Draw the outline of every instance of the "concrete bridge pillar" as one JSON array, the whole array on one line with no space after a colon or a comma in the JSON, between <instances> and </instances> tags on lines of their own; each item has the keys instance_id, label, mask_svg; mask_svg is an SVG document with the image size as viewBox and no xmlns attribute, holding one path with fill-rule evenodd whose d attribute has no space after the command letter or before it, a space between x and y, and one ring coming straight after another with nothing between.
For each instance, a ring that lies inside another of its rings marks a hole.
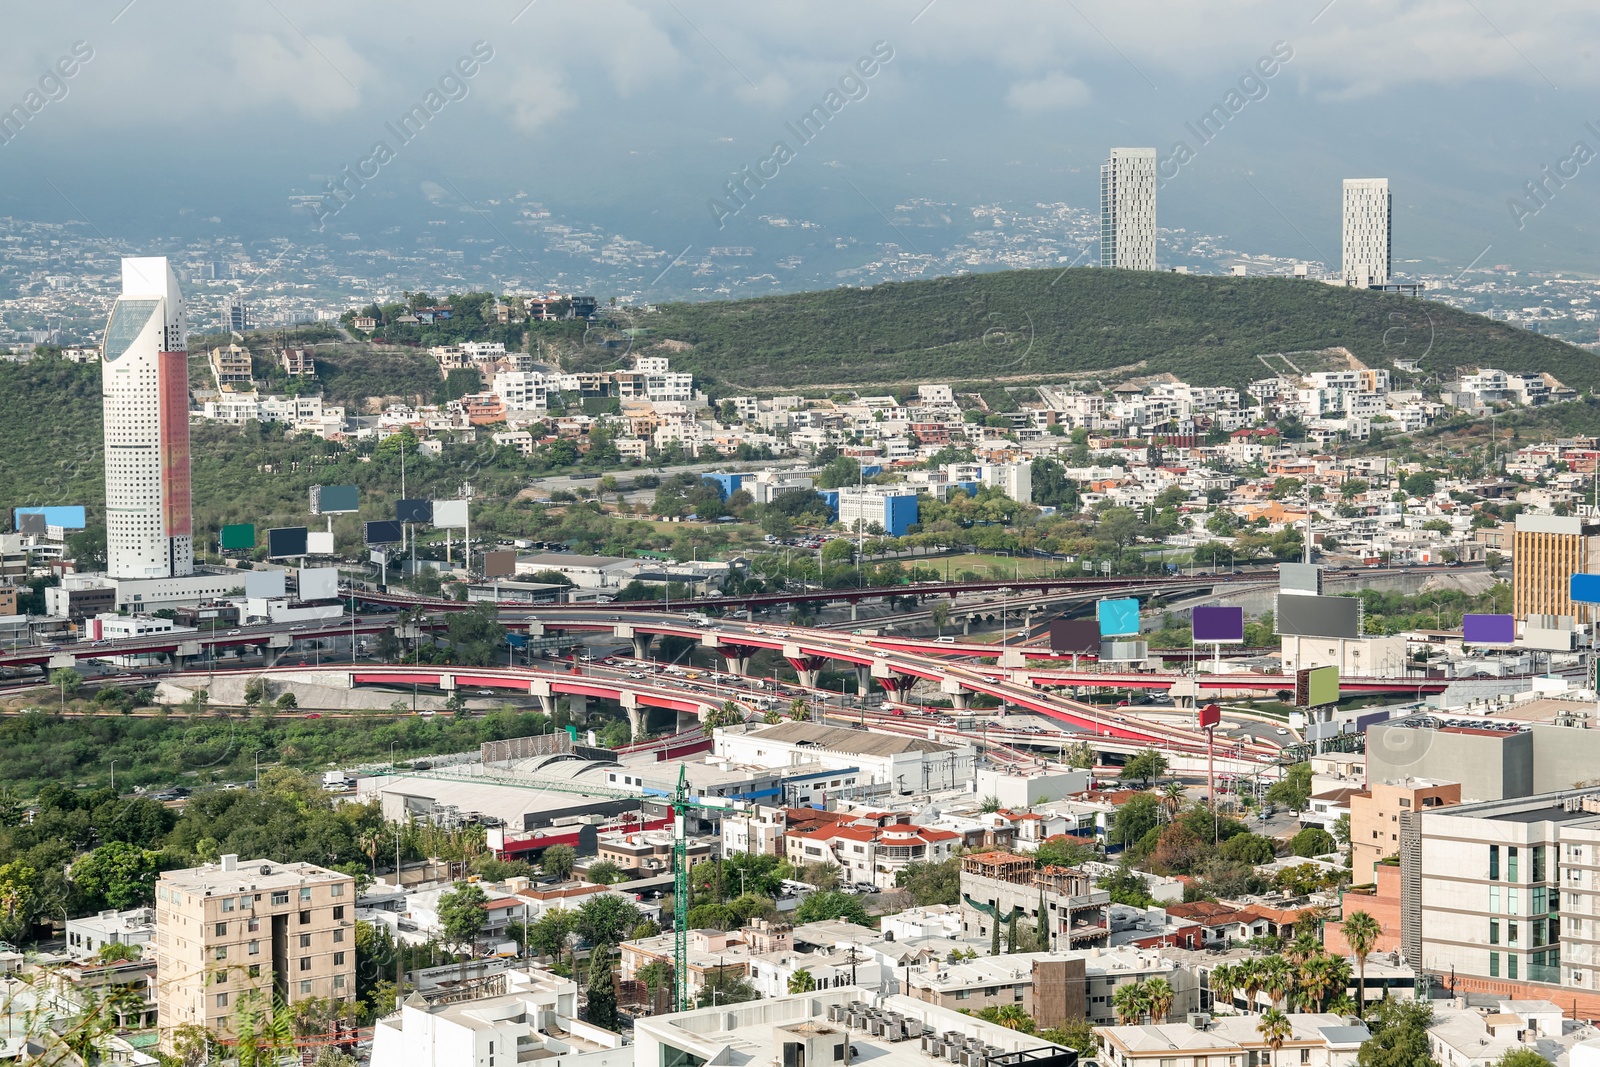
<instances>
[{"instance_id":1,"label":"concrete bridge pillar","mask_svg":"<svg viewBox=\"0 0 1600 1067\"><path fill-rule=\"evenodd\" d=\"M852 600L850 603L850 621L854 622L858 620L858 601Z\"/></svg>"},{"instance_id":2,"label":"concrete bridge pillar","mask_svg":"<svg viewBox=\"0 0 1600 1067\"><path fill-rule=\"evenodd\" d=\"M635 632L632 640L635 660L646 660L651 644L651 634Z\"/></svg>"},{"instance_id":3,"label":"concrete bridge pillar","mask_svg":"<svg viewBox=\"0 0 1600 1067\"><path fill-rule=\"evenodd\" d=\"M556 711L556 702L555 697L549 692L545 693L535 694L539 702L542 713L548 717L553 718Z\"/></svg>"},{"instance_id":4,"label":"concrete bridge pillar","mask_svg":"<svg viewBox=\"0 0 1600 1067\"><path fill-rule=\"evenodd\" d=\"M946 677L940 681L940 692L951 699L952 707L957 710L967 710L967 692L957 680Z\"/></svg>"},{"instance_id":5,"label":"concrete bridge pillar","mask_svg":"<svg viewBox=\"0 0 1600 1067\"><path fill-rule=\"evenodd\" d=\"M857 666L855 669L857 685L857 697L865 698L870 689L871 679L871 672L869 666Z\"/></svg>"},{"instance_id":6,"label":"concrete bridge pillar","mask_svg":"<svg viewBox=\"0 0 1600 1067\"><path fill-rule=\"evenodd\" d=\"M647 709L640 707L630 707L625 709L628 715L632 739L637 740L645 734L645 722Z\"/></svg>"},{"instance_id":7,"label":"concrete bridge pillar","mask_svg":"<svg viewBox=\"0 0 1600 1067\"><path fill-rule=\"evenodd\" d=\"M785 644L783 651L784 657L795 671L800 684L808 688L816 688L820 671L827 665L827 657L803 655L798 644Z\"/></svg>"},{"instance_id":8,"label":"concrete bridge pillar","mask_svg":"<svg viewBox=\"0 0 1600 1067\"><path fill-rule=\"evenodd\" d=\"M973 615L969 614L962 617L962 636L969 636L971 631L971 626L973 619Z\"/></svg>"},{"instance_id":9,"label":"concrete bridge pillar","mask_svg":"<svg viewBox=\"0 0 1600 1067\"><path fill-rule=\"evenodd\" d=\"M572 694L567 696L569 714L574 722L586 721L588 712L588 696L579 694Z\"/></svg>"}]
</instances>

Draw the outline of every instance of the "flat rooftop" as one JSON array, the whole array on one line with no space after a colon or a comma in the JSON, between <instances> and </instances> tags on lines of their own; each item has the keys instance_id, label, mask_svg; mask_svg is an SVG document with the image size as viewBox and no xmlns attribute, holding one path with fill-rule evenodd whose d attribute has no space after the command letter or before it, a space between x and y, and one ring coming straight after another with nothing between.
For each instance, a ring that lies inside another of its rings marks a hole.
<instances>
[{"instance_id":1,"label":"flat rooftop","mask_svg":"<svg viewBox=\"0 0 1600 1067\"><path fill-rule=\"evenodd\" d=\"M351 876L306 862L284 863L263 859L239 860L230 856L219 863L161 873L159 881L168 887L195 894L206 894L213 891L236 892L246 889L259 890L296 887L320 883L353 882ZM234 860L234 866L224 866Z\"/></svg>"},{"instance_id":2,"label":"flat rooftop","mask_svg":"<svg viewBox=\"0 0 1600 1067\"><path fill-rule=\"evenodd\" d=\"M808 745L834 752L875 756L889 756L907 752L942 753L950 751L956 746L924 739L802 722L789 722L762 728L747 735L767 740L804 746Z\"/></svg>"}]
</instances>

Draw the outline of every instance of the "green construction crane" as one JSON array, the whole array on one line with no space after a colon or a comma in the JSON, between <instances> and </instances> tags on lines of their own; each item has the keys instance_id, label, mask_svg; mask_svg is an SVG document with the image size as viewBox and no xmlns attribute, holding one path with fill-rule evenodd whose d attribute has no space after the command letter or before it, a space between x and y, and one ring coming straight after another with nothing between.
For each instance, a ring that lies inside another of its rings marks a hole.
<instances>
[{"instance_id":1,"label":"green construction crane","mask_svg":"<svg viewBox=\"0 0 1600 1067\"><path fill-rule=\"evenodd\" d=\"M689 1009L689 969L687 955L687 923L691 894L691 889L687 849L686 816L690 810L710 810L723 812L749 809L749 803L722 797L697 797L690 795L685 766L680 764L680 778L670 801L673 815L674 913L673 1011L681 1012Z\"/></svg>"}]
</instances>

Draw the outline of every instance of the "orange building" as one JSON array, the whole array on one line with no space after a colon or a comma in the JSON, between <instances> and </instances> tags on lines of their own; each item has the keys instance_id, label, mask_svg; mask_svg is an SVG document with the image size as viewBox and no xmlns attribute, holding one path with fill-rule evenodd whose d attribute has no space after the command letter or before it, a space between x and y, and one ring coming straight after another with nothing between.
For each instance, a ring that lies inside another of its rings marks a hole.
<instances>
[{"instance_id":1,"label":"orange building","mask_svg":"<svg viewBox=\"0 0 1600 1067\"><path fill-rule=\"evenodd\" d=\"M1370 784L1365 791L1354 793L1349 798L1353 882L1358 885L1372 881L1380 861L1398 854L1402 819L1409 813L1462 803L1460 784L1416 778L1409 778L1399 782L1378 782Z\"/></svg>"}]
</instances>

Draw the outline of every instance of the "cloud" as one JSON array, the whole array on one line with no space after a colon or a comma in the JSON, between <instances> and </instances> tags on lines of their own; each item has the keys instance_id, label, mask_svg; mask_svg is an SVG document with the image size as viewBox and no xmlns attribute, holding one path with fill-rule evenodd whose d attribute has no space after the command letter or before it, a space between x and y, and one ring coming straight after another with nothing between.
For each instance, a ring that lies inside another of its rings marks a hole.
<instances>
[{"instance_id":1,"label":"cloud","mask_svg":"<svg viewBox=\"0 0 1600 1067\"><path fill-rule=\"evenodd\" d=\"M1089 87L1079 79L1057 72L1053 72L1037 79L1013 83L1006 94L1006 103L1013 109L1027 113L1067 110L1079 107L1087 103L1090 97Z\"/></svg>"},{"instance_id":2,"label":"cloud","mask_svg":"<svg viewBox=\"0 0 1600 1067\"><path fill-rule=\"evenodd\" d=\"M578 100L575 94L569 89L561 72L547 67L525 67L517 73L506 96L510 108L512 125L524 134L537 132L577 106Z\"/></svg>"},{"instance_id":3,"label":"cloud","mask_svg":"<svg viewBox=\"0 0 1600 1067\"><path fill-rule=\"evenodd\" d=\"M319 34L292 38L266 32L240 32L232 35L233 91L256 104L284 101L305 115L323 119L358 107L363 100L359 86L372 75L370 66L343 38Z\"/></svg>"}]
</instances>

